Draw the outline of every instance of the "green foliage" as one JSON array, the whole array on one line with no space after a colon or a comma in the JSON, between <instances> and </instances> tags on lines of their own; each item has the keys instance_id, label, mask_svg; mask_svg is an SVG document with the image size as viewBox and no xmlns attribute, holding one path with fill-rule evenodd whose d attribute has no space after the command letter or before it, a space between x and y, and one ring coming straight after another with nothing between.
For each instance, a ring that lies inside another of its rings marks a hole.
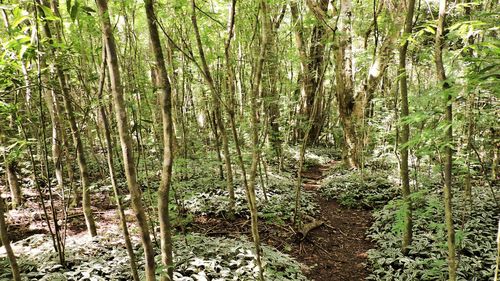
<instances>
[{"instance_id":1,"label":"green foliage","mask_svg":"<svg viewBox=\"0 0 500 281\"><path fill-rule=\"evenodd\" d=\"M195 214L202 214L225 215L229 209L229 194L227 188L226 181L215 178L213 176L197 176L175 184L176 188L184 197L182 204L186 210ZM283 175L276 175L271 172L269 175L269 180L266 186L266 196L259 181L256 187L257 204L259 216L265 219L280 222L286 221L291 219L293 215L294 205L289 203L294 201L294 179L290 178L286 173ZM235 195L236 199L235 214L242 216L248 216L249 214L247 203L246 192L241 181L235 180ZM301 205L302 211L309 215L313 215L317 210L317 206L311 193L304 192L301 201ZM268 201L264 200L267 196Z\"/></svg>"},{"instance_id":2,"label":"green foliage","mask_svg":"<svg viewBox=\"0 0 500 281\"><path fill-rule=\"evenodd\" d=\"M403 223L401 214L403 205L401 199L394 199L382 209L374 213L375 220L369 232L369 237L377 243L377 249L370 250L369 257L373 270L369 280L441 280L447 279L446 244L446 229L444 223L444 210L441 195L435 192L423 190L412 195L414 232L413 239L408 256L403 256L400 249L401 243L401 235ZM499 212L493 202L489 191L482 187L476 187L474 191L474 201L472 210L468 214L463 205L465 201L462 194L457 194L453 201L456 235L457 254L460 260L458 267L459 280L491 280L494 269L496 247L495 243L497 220Z\"/></svg>"},{"instance_id":3,"label":"green foliage","mask_svg":"<svg viewBox=\"0 0 500 281\"><path fill-rule=\"evenodd\" d=\"M380 171L373 169L365 169L362 176L360 171L355 171L337 172L325 179L325 182L320 191L323 196L330 199L337 199L341 205L351 207L357 207L374 208L383 206L392 199L398 196L400 192L398 188L391 179L391 174L386 171Z\"/></svg>"},{"instance_id":4,"label":"green foliage","mask_svg":"<svg viewBox=\"0 0 500 281\"><path fill-rule=\"evenodd\" d=\"M67 269L57 264L57 255L51 249L51 241L48 235L35 235L27 239L16 243L16 247L24 248L18 260L23 278L48 281L57 280L131 280L127 255L121 235L116 229L94 239L87 236L77 238L69 237L66 245ZM199 280L204 277L210 280L255 280L257 272L253 251L253 244L245 238L237 239L213 238L197 234L191 234L186 236L174 236L174 259L175 269L174 276L175 280ZM277 251L270 247L263 246L263 261L266 279L280 281L290 280L307 280L302 274L298 263L288 256ZM8 263L5 259L0 259L0 281L10 280L10 275ZM141 250L138 239L133 239L133 247L138 252L136 256L141 256ZM139 258L138 263L140 273L144 269L144 261ZM157 264L161 264L160 255L156 255ZM159 275L162 269L160 265L158 272Z\"/></svg>"}]
</instances>

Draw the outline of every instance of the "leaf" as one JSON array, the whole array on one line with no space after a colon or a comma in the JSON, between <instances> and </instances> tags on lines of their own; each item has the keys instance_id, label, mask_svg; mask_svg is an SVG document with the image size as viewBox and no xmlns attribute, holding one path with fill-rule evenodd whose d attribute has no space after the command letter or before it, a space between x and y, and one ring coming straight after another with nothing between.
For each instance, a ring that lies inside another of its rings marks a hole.
<instances>
[{"instance_id":1,"label":"leaf","mask_svg":"<svg viewBox=\"0 0 500 281\"><path fill-rule=\"evenodd\" d=\"M22 16L18 18L14 19L13 24L12 22L12 27L16 27L18 26L26 20L30 18L29 16L25 15L23 16Z\"/></svg>"},{"instance_id":2,"label":"leaf","mask_svg":"<svg viewBox=\"0 0 500 281\"><path fill-rule=\"evenodd\" d=\"M16 7L18 6L14 4L0 4L0 9L5 10L12 10Z\"/></svg>"},{"instance_id":3,"label":"leaf","mask_svg":"<svg viewBox=\"0 0 500 281\"><path fill-rule=\"evenodd\" d=\"M68 13L71 13L71 0L66 0L66 8Z\"/></svg>"},{"instance_id":4,"label":"leaf","mask_svg":"<svg viewBox=\"0 0 500 281\"><path fill-rule=\"evenodd\" d=\"M70 12L70 16L73 22L74 21L75 21L79 9L79 5L78 1L75 1L74 5L72 7Z\"/></svg>"},{"instance_id":5,"label":"leaf","mask_svg":"<svg viewBox=\"0 0 500 281\"><path fill-rule=\"evenodd\" d=\"M44 13L44 19L50 21L58 20L60 19L56 16L54 14L50 8L46 6L42 5L39 7L41 7Z\"/></svg>"},{"instance_id":6,"label":"leaf","mask_svg":"<svg viewBox=\"0 0 500 281\"><path fill-rule=\"evenodd\" d=\"M82 6L81 9L89 15L93 15L91 14L96 12L96 11L90 7L88 6Z\"/></svg>"}]
</instances>

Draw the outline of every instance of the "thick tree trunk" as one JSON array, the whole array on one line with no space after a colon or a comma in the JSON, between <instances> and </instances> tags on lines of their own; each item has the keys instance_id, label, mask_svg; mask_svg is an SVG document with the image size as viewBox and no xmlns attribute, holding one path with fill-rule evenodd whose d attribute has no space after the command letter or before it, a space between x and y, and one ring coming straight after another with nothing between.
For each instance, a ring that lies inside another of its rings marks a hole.
<instances>
[{"instance_id":1,"label":"thick tree trunk","mask_svg":"<svg viewBox=\"0 0 500 281\"><path fill-rule=\"evenodd\" d=\"M172 253L172 249L171 226L169 212L169 198L172 174L173 156L173 132L171 87L166 68L160 39L152 0L146 0L145 5L151 45L154 54L156 67L158 74L155 85L161 95L161 111L163 126L163 163L161 181L158 191L158 208L160 227L162 262L163 266L166 268L167 274L161 274L161 281L173 280L173 275L174 267Z\"/></svg>"},{"instance_id":2,"label":"thick tree trunk","mask_svg":"<svg viewBox=\"0 0 500 281\"><path fill-rule=\"evenodd\" d=\"M412 240L412 207L410 185L408 160L409 150L405 144L409 141L410 128L408 123L404 123L401 136L401 142L403 146L401 150L401 168L402 194L405 206L403 238L402 243L402 251L405 255L408 254L410 245ZM408 10L406 14L406 18L404 30L402 38L403 38L404 42L399 51L399 69L398 73L400 78L401 104L401 118L406 118L409 116L408 95L408 87L406 67L406 58L408 46L408 41L406 37L410 35L412 31L415 0L408 0Z\"/></svg>"},{"instance_id":3,"label":"thick tree trunk","mask_svg":"<svg viewBox=\"0 0 500 281\"><path fill-rule=\"evenodd\" d=\"M310 40L311 40L309 51L306 50L304 39L304 32L302 23L299 18L299 13L296 1L291 1L290 6L295 35L295 40L299 55L301 64L300 79L300 89L301 97L300 114L303 121L314 120L309 124L301 125L299 132L299 139L302 139L306 130L310 130L309 138L308 142L316 142L320 135L323 121L321 109L323 90L323 66L324 62L325 38L326 33L324 23L318 22L313 28ZM323 14L328 10L329 0L319 0L314 6ZM314 109L315 105L319 108ZM312 128L308 129L309 125Z\"/></svg>"},{"instance_id":4,"label":"thick tree trunk","mask_svg":"<svg viewBox=\"0 0 500 281\"><path fill-rule=\"evenodd\" d=\"M453 138L452 123L453 119L452 110L452 97L449 93L445 100L445 119L448 125L444 139L446 143L445 153L444 182L444 187L445 221L447 229L448 258L449 276L449 281L455 281L457 277L456 273L457 265L456 257L455 236L452 208L452 159L453 153L452 146ZM444 91L450 88L449 82L446 81L446 75L443 62L442 53L444 42L444 34L447 0L439 0L439 17L437 23L435 42L435 49L434 56L438 80L442 85Z\"/></svg>"},{"instance_id":5,"label":"thick tree trunk","mask_svg":"<svg viewBox=\"0 0 500 281\"><path fill-rule=\"evenodd\" d=\"M351 168L358 168L360 165L361 141L359 135L359 121L354 113L355 100L354 97L354 83L352 65L352 25L351 21L352 11L352 4L351 0L342 0L340 4L340 13L339 28L340 34L336 35L336 44L337 52L335 53L336 67L336 91L340 122L344 133L344 140L343 155L346 165Z\"/></svg>"},{"instance_id":6,"label":"thick tree trunk","mask_svg":"<svg viewBox=\"0 0 500 281\"><path fill-rule=\"evenodd\" d=\"M109 16L107 2L106 0L96 0L102 25L102 30L105 40L108 62L109 75L110 79L118 130L122 152L123 161L127 183L131 197L131 201L137 221L144 250L145 262L146 280L151 281L156 280L155 273L155 269L154 252L144 208L142 202L141 190L137 181L137 172L135 166L133 155L132 141L129 132L129 128L120 75L116 45L112 31L112 27Z\"/></svg>"}]
</instances>

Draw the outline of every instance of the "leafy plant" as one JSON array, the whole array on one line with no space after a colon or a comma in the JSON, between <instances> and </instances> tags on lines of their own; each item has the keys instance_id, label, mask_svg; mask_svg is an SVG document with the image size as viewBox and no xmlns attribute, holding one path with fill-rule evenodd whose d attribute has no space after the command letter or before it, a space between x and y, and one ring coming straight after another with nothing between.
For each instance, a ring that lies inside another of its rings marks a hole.
<instances>
[{"instance_id":1,"label":"leafy plant","mask_svg":"<svg viewBox=\"0 0 500 281\"><path fill-rule=\"evenodd\" d=\"M398 196L399 192L399 188L391 181L390 174L384 171L380 171L369 169L365 169L362 176L360 171L337 172L325 179L325 183L319 192L326 198L339 200L340 204L350 207L358 207L373 208L382 206L392 199Z\"/></svg>"},{"instance_id":2,"label":"leafy plant","mask_svg":"<svg viewBox=\"0 0 500 281\"><path fill-rule=\"evenodd\" d=\"M399 214L403 205L400 199L395 199L391 201L382 209L374 213L375 220L369 232L369 237L376 242L377 248L369 251L369 259L374 269L368 280L443 280L447 279L446 244L446 234L443 217L444 211L441 196L438 192L424 190L413 195L413 214L414 232L413 239L408 256L404 256L400 251L402 224L402 218ZM457 271L460 280L490 280L493 275L495 260L495 246L496 228L499 211L496 207L488 190L482 187L477 187L474 191L474 207L468 214L463 206L464 198L459 194L454 197L455 223L457 251L460 260Z\"/></svg>"}]
</instances>

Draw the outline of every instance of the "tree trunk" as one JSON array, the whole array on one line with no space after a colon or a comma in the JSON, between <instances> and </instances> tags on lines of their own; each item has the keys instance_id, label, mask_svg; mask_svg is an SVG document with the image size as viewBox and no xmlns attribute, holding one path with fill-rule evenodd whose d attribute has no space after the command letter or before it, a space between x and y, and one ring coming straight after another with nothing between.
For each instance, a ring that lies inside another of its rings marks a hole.
<instances>
[{"instance_id":1,"label":"tree trunk","mask_svg":"<svg viewBox=\"0 0 500 281\"><path fill-rule=\"evenodd\" d=\"M336 67L336 92L339 111L339 118L343 129L344 135L343 157L346 164L349 168L359 168L360 164L360 152L361 154L358 123L359 121L354 113L355 100L354 99L354 83L352 65L352 28L351 24L352 8L352 4L351 0L342 0L340 4L340 13L339 28L340 34L336 35L337 52L335 53Z\"/></svg>"},{"instance_id":2,"label":"tree trunk","mask_svg":"<svg viewBox=\"0 0 500 281\"><path fill-rule=\"evenodd\" d=\"M235 203L233 179L233 175L229 150L229 141L227 137L227 133L225 127L222 117L221 108L221 101L222 97L220 92L216 86L206 59L204 50L197 22L196 11L196 4L194 0L191 0L192 15L191 18L195 34L197 46L201 62L201 66L200 69L206 82L209 86L214 107L215 120L219 129L222 140L226 172L226 182L229 194L229 208L228 213L230 218L234 216L234 209Z\"/></svg>"},{"instance_id":3,"label":"tree trunk","mask_svg":"<svg viewBox=\"0 0 500 281\"><path fill-rule=\"evenodd\" d=\"M410 131L409 125L406 121L403 125L401 137L401 144L403 144L401 151L401 166L402 194L405 206L404 207L404 225L402 245L402 250L403 254L407 255L409 251L409 247L412 241L412 206L411 197L408 158L409 150L405 143L408 143ZM408 45L408 41L407 37L410 36L412 31L415 0L408 0L408 10L406 14L406 19L402 39L404 42L399 51L399 68L398 75L400 78L401 104L401 118L406 118L409 116L408 95L408 87L406 67L406 60Z\"/></svg>"},{"instance_id":4,"label":"tree trunk","mask_svg":"<svg viewBox=\"0 0 500 281\"><path fill-rule=\"evenodd\" d=\"M162 263L167 270L167 274L161 274L161 281L173 280L173 275L174 267L172 253L172 249L171 226L169 214L169 198L172 174L173 156L173 132L171 86L165 65L165 61L159 36L153 4L153 0L146 0L145 5L151 45L155 59L155 65L158 72L156 87L159 91L161 95L161 111L163 126L163 163L161 181L158 191L158 208L160 228Z\"/></svg>"},{"instance_id":5,"label":"tree trunk","mask_svg":"<svg viewBox=\"0 0 500 281\"><path fill-rule=\"evenodd\" d=\"M315 104L321 109L323 90L323 68L325 44L324 41L326 33L324 25L319 19L317 24L313 27L309 52L306 49L304 39L304 32L302 23L299 18L299 13L296 1L291 1L290 6L293 24L295 27L295 41L299 54L301 66L300 77L300 85L301 100L300 111L302 120L313 120L310 130L309 141L313 143L316 142L321 132L323 119L321 111L313 108ZM329 0L319 0L314 6L318 8L322 14L328 10ZM305 134L307 124L299 126L299 138L302 139ZM319 102L315 101L317 98Z\"/></svg>"},{"instance_id":6,"label":"tree trunk","mask_svg":"<svg viewBox=\"0 0 500 281\"><path fill-rule=\"evenodd\" d=\"M12 201L12 208L16 208L22 205L22 197L21 190L16 172L16 166L14 161L9 159L4 155L4 160L6 164L6 170L7 178L11 195Z\"/></svg>"},{"instance_id":7,"label":"tree trunk","mask_svg":"<svg viewBox=\"0 0 500 281\"><path fill-rule=\"evenodd\" d=\"M1 243L5 248L6 253L10 264L13 277L13 280L17 281L21 281L21 278L16 258L11 246L8 236L6 223L5 218L5 210L3 198L1 196L1 188L0 190L0 237Z\"/></svg>"},{"instance_id":8,"label":"tree trunk","mask_svg":"<svg viewBox=\"0 0 500 281\"><path fill-rule=\"evenodd\" d=\"M144 250L145 262L146 280L151 281L156 280L155 273L155 269L154 252L144 208L141 199L141 191L137 179L137 172L135 166L133 155L132 141L130 136L122 85L120 79L120 74L116 46L112 31L112 27L109 16L107 2L106 0L96 0L102 25L102 30L105 40L108 62L108 66L116 118L122 153L123 161L127 183L131 197L132 205L137 221Z\"/></svg>"},{"instance_id":9,"label":"tree trunk","mask_svg":"<svg viewBox=\"0 0 500 281\"><path fill-rule=\"evenodd\" d=\"M56 74L62 95L67 116L70 126L71 133L77 154L77 160L80 172L81 185L82 191L82 206L88 232L92 236L97 236L97 231L91 208L91 203L89 187L90 183L89 179L87 166L85 158L83 144L81 140L79 130L77 126L72 105L70 99L70 93L65 74L57 61L59 56L52 47L51 52L55 59L54 65ZM51 42L53 39L49 25L46 22L43 27L46 36ZM55 2L53 1L52 9L55 15L59 15ZM56 39L60 42L62 37L58 34ZM38 0L40 5L42 5L42 1ZM44 5L48 7L45 3Z\"/></svg>"},{"instance_id":10,"label":"tree trunk","mask_svg":"<svg viewBox=\"0 0 500 281\"><path fill-rule=\"evenodd\" d=\"M452 123L453 119L452 110L452 97L448 92L445 102L445 119L448 125L444 140L446 142L445 153L444 182L444 187L445 221L447 229L448 258L449 276L449 281L455 281L457 277L456 274L457 265L456 258L455 235L453 220L452 209L452 159L453 153L452 146L453 138ZM444 42L444 34L447 0L439 0L439 17L437 23L435 42L435 49L434 56L438 80L442 85L443 91L447 91L450 87L449 83L446 80L446 75L443 62L442 53Z\"/></svg>"},{"instance_id":11,"label":"tree trunk","mask_svg":"<svg viewBox=\"0 0 500 281\"><path fill-rule=\"evenodd\" d=\"M110 179L117 206L119 217L124 239L127 252L130 260L131 272L134 281L140 281L137 269L136 258L134 253L126 220L126 218L122 202L118 192L118 186L116 180L113 156L113 145L110 127L104 103L102 103L99 110L103 124L107 153L106 155ZM106 75L106 51L103 49L103 60L101 70L101 75L99 83L98 96L101 101L103 97L102 97L104 82Z\"/></svg>"}]
</instances>

